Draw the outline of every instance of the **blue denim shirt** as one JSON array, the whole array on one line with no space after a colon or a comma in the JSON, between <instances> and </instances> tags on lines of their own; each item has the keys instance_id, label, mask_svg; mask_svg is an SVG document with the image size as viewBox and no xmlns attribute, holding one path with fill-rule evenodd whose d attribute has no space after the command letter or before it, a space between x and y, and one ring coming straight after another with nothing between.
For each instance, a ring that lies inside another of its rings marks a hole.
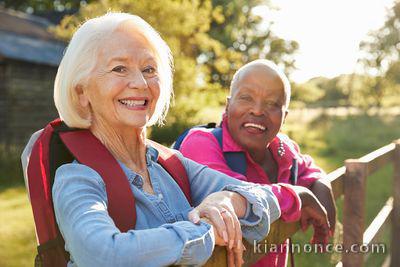
<instances>
[{"instance_id":1,"label":"blue denim shirt","mask_svg":"<svg viewBox=\"0 0 400 267\"><path fill-rule=\"evenodd\" d=\"M124 164L120 164L128 179L135 197L137 217L136 228L124 233L120 232L107 212L107 196L104 182L97 172L86 166L75 162L63 165L57 169L52 193L57 222L66 243L66 250L70 252L71 257L68 266L90 267L113 266L164 266L173 264L182 265L203 265L211 255L214 247L214 242L213 228L208 224L203 222L197 226L188 220L187 215L191 208L183 193L170 175L157 163L158 151L148 145L146 155L148 171L155 194L148 194L142 188L143 178L138 174L127 168ZM245 217L240 219L243 235L251 244L255 240L260 240L267 235L270 223L279 218L280 212L278 202L270 188L237 180L183 157L179 152L177 152L187 172L190 183L193 203L196 207L209 194L217 191L226 190L238 192L248 200L248 205Z\"/></svg>"}]
</instances>

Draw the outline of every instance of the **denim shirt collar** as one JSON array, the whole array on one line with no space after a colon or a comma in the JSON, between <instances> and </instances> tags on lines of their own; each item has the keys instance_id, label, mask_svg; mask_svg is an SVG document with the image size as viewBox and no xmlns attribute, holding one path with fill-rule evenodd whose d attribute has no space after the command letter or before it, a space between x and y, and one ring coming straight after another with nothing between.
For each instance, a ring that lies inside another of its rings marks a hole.
<instances>
[{"instance_id":1,"label":"denim shirt collar","mask_svg":"<svg viewBox=\"0 0 400 267\"><path fill-rule=\"evenodd\" d=\"M153 163L158 161L159 154L158 150L153 147L149 145L147 145L146 148L146 163L147 167L151 166ZM117 161L127 177L129 182L133 182L133 181L138 174L134 171L127 167L124 163L119 160L117 160Z\"/></svg>"},{"instance_id":2,"label":"denim shirt collar","mask_svg":"<svg viewBox=\"0 0 400 267\"><path fill-rule=\"evenodd\" d=\"M152 162L157 162L158 160L159 154L158 150L150 145L147 145L146 148L146 160L147 166L151 165Z\"/></svg>"}]
</instances>

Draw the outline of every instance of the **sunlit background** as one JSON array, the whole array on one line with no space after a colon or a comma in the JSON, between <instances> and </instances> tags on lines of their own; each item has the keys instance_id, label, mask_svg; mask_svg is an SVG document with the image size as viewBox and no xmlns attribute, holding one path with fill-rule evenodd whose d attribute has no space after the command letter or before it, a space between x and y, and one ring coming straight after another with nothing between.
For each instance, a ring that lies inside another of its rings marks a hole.
<instances>
[{"instance_id":1,"label":"sunlit background","mask_svg":"<svg viewBox=\"0 0 400 267\"><path fill-rule=\"evenodd\" d=\"M53 82L64 50L77 26L86 19L103 14L109 10L122 11L139 15L154 27L171 48L175 64L174 81L175 102L170 109L164 127L153 127L148 130L149 138L169 146L186 129L194 125L219 121L223 112L230 81L235 71L245 63L258 58L266 58L277 63L289 77L292 83L292 94L289 113L282 131L298 143L303 153L310 154L327 173L343 165L345 159L358 158L387 144L400 137L400 0L156 0L0 0L0 220L0 267L33 266L36 242L32 214L24 184L20 164L20 154L30 135L58 116L53 101ZM389 166L368 179L365 226L369 224L392 193L392 170ZM340 260L341 254L296 254L296 266L319 267L334 266ZM366 262L367 267L381 266L387 260L390 253L380 255L371 255ZM388 226L376 241L384 242L390 252L391 231ZM311 232L295 234L294 241L306 243L310 240ZM341 243L341 215L334 242ZM340 215L342 210L342 201L337 202Z\"/></svg>"},{"instance_id":2,"label":"sunlit background","mask_svg":"<svg viewBox=\"0 0 400 267\"><path fill-rule=\"evenodd\" d=\"M296 40L300 46L295 58L297 70L293 71L292 79L298 82L304 82L312 77L323 76L332 78L341 74L348 74L357 70L356 64L359 57L359 43L366 38L369 31L378 29L383 26L389 8L394 4L394 0L337 0L333 1L323 0L272 0L275 9L265 5L255 8L254 12L265 19L274 21L273 27L278 35L286 39Z\"/></svg>"}]
</instances>

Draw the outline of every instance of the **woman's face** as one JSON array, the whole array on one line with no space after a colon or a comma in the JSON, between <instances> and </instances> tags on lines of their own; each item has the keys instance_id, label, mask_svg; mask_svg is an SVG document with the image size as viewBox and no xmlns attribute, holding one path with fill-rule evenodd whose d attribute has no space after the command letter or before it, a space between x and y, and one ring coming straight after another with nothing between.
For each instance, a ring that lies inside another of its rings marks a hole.
<instances>
[{"instance_id":1,"label":"woman's face","mask_svg":"<svg viewBox=\"0 0 400 267\"><path fill-rule=\"evenodd\" d=\"M85 106L90 106L94 121L100 121L115 129L122 127L144 127L155 111L156 104L160 94L160 83L157 68L157 61L153 52L145 38L140 34L128 23L124 23L118 27L116 31L110 36L100 48L96 64L90 75L87 86L79 96L81 105Z\"/></svg>"},{"instance_id":2,"label":"woman's face","mask_svg":"<svg viewBox=\"0 0 400 267\"><path fill-rule=\"evenodd\" d=\"M264 149L273 139L279 131L283 123L287 113L285 106L285 100L284 87L280 78L275 72L265 65L253 65L239 73L239 78L233 85L233 89L231 97L228 101L226 109L229 130L231 135L236 142L246 150L255 150Z\"/></svg>"}]
</instances>

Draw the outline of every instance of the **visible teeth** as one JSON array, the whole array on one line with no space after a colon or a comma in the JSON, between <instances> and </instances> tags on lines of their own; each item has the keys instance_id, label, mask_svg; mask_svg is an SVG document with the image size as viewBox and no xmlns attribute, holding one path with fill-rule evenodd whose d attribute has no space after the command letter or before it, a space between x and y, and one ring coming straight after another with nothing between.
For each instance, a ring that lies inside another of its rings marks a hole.
<instances>
[{"instance_id":1,"label":"visible teeth","mask_svg":"<svg viewBox=\"0 0 400 267\"><path fill-rule=\"evenodd\" d=\"M119 102L130 107L139 106L141 106L145 105L146 101L144 100L119 100Z\"/></svg>"},{"instance_id":2,"label":"visible teeth","mask_svg":"<svg viewBox=\"0 0 400 267\"><path fill-rule=\"evenodd\" d=\"M247 123L243 125L246 127L252 127L257 128L263 131L266 129L264 126L258 124L252 123Z\"/></svg>"}]
</instances>

